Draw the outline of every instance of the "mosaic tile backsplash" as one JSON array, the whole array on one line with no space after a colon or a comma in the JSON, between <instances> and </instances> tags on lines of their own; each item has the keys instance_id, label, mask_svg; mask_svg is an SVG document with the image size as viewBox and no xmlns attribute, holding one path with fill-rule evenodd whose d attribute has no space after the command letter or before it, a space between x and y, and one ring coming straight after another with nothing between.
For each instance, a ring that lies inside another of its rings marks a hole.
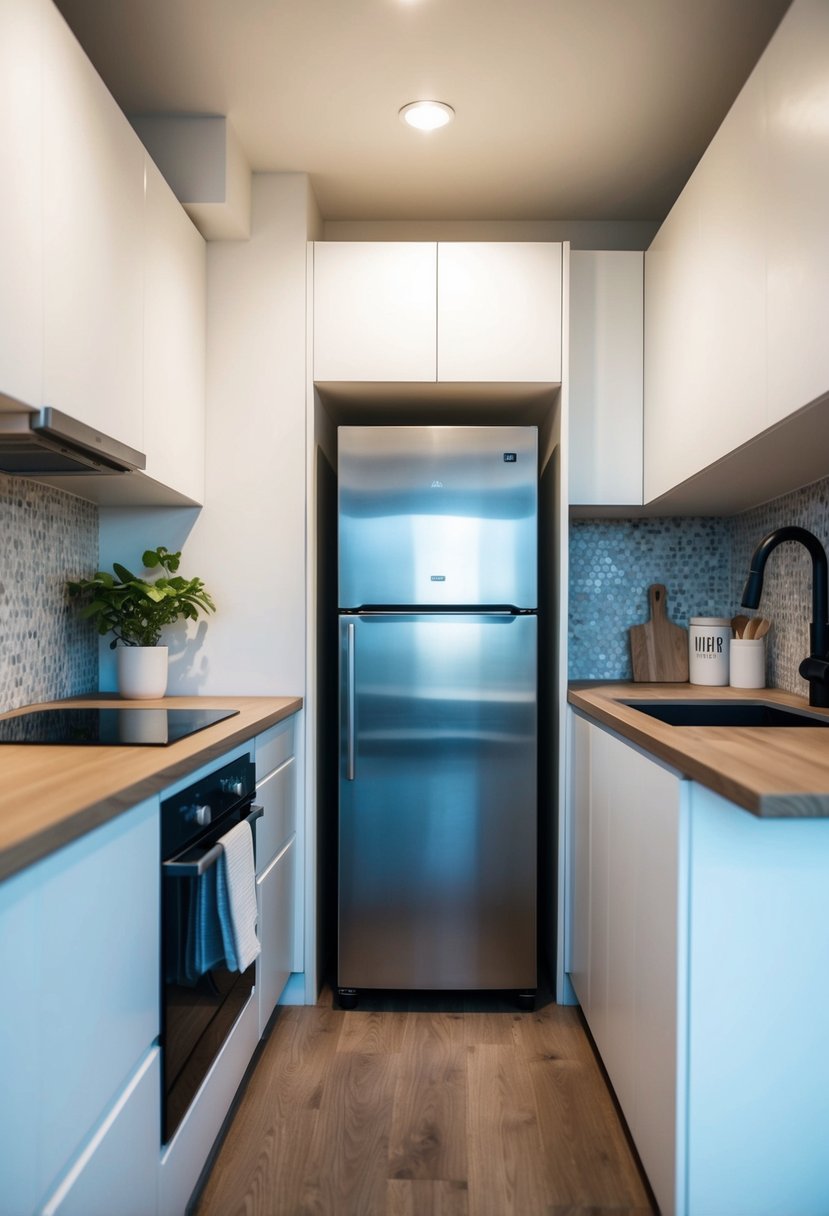
<instances>
[{"instance_id":1,"label":"mosaic tile backsplash","mask_svg":"<svg viewBox=\"0 0 829 1216\"><path fill-rule=\"evenodd\" d=\"M647 587L658 581L667 585L669 618L686 627L691 615L727 616L740 612L740 600L752 552L763 536L778 526L795 523L812 531L829 549L829 478L731 518L676 518L625 520L572 520L570 527L570 587L569 674L571 679L628 679L632 678L627 629L648 618ZM811 617L811 562L805 550L795 543L785 543L773 552L766 566L763 596L757 614L773 620L768 642L768 685L807 696L808 686L798 675L798 665L808 652L808 628Z\"/></svg>"},{"instance_id":2,"label":"mosaic tile backsplash","mask_svg":"<svg viewBox=\"0 0 829 1216\"><path fill-rule=\"evenodd\" d=\"M812 616L811 560L803 545L786 541L772 552L765 567L763 594L756 614L772 620L767 647L768 685L806 696L809 686L798 674L799 664L809 652L809 626ZM773 529L790 523L810 530L829 550L829 477L821 481L738 516L729 521L731 534L731 582L733 603L739 604L753 551L760 540Z\"/></svg>"},{"instance_id":3,"label":"mosaic tile backsplash","mask_svg":"<svg viewBox=\"0 0 829 1216\"><path fill-rule=\"evenodd\" d=\"M79 621L67 602L65 580L95 573L98 560L98 507L69 494L28 480L0 474L0 712L36 702L95 691L98 680L98 643L93 627Z\"/></svg>"},{"instance_id":4,"label":"mosaic tile backsplash","mask_svg":"<svg viewBox=\"0 0 829 1216\"><path fill-rule=\"evenodd\" d=\"M667 611L670 619L686 626L690 615L725 616L730 600L730 555L728 521L714 518L660 518L632 520L571 520L569 553L570 571L569 668L570 679L631 679L632 675L627 628L649 619L648 588L652 583L664 583L667 590Z\"/></svg>"}]
</instances>

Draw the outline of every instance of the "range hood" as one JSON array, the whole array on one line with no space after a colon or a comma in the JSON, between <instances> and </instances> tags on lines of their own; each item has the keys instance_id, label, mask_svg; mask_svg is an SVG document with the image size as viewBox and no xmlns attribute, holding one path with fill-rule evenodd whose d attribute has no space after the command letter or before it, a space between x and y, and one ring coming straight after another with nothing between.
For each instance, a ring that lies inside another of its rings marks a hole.
<instances>
[{"instance_id":1,"label":"range hood","mask_svg":"<svg viewBox=\"0 0 829 1216\"><path fill-rule=\"evenodd\" d=\"M35 412L0 412L0 471L22 476L77 474L113 474L145 469L147 460L144 454L51 407Z\"/></svg>"}]
</instances>

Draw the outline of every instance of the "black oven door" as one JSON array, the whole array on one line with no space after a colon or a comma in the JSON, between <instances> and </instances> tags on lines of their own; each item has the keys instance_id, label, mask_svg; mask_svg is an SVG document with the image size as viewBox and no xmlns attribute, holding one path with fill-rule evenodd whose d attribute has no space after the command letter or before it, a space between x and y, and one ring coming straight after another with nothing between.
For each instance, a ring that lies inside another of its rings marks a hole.
<instances>
[{"instance_id":1,"label":"black oven door","mask_svg":"<svg viewBox=\"0 0 829 1216\"><path fill-rule=\"evenodd\" d=\"M162 1144L171 1140L251 993L254 984L255 962L242 973L229 971L221 960L199 974L193 965L193 931L199 915L199 884L213 880L211 871L222 851L215 843L238 819L255 820L262 808L247 806L239 814L221 819L210 836L162 865L162 987L161 1034L164 1086Z\"/></svg>"}]
</instances>

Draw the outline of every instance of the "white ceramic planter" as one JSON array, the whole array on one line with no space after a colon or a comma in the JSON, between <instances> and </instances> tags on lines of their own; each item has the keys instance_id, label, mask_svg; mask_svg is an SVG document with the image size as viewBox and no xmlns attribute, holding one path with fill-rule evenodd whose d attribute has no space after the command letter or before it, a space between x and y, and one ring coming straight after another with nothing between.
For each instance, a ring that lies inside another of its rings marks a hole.
<instances>
[{"instance_id":1,"label":"white ceramic planter","mask_svg":"<svg viewBox=\"0 0 829 1216\"><path fill-rule=\"evenodd\" d=\"M168 674L168 648L163 646L152 647L120 646L116 648L118 689L120 695L127 699L154 699L163 697L166 693Z\"/></svg>"}]
</instances>

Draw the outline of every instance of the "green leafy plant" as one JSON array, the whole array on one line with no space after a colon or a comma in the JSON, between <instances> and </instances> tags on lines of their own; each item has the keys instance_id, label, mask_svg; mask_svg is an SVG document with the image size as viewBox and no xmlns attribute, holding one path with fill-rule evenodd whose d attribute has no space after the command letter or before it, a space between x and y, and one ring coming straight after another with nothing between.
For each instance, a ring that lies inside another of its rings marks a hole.
<instances>
[{"instance_id":1,"label":"green leafy plant","mask_svg":"<svg viewBox=\"0 0 829 1216\"><path fill-rule=\"evenodd\" d=\"M215 604L199 578L186 579L176 574L180 564L181 552L171 553L162 545L156 549L145 551L142 558L145 569L159 570L159 576L151 581L137 576L120 564L113 563L113 574L98 571L93 578L67 582L69 595L82 601L80 617L94 621L100 636L112 632L114 637L110 648L114 649L119 642L128 646L158 646L162 628L181 618L196 620L201 611L215 612Z\"/></svg>"}]
</instances>

